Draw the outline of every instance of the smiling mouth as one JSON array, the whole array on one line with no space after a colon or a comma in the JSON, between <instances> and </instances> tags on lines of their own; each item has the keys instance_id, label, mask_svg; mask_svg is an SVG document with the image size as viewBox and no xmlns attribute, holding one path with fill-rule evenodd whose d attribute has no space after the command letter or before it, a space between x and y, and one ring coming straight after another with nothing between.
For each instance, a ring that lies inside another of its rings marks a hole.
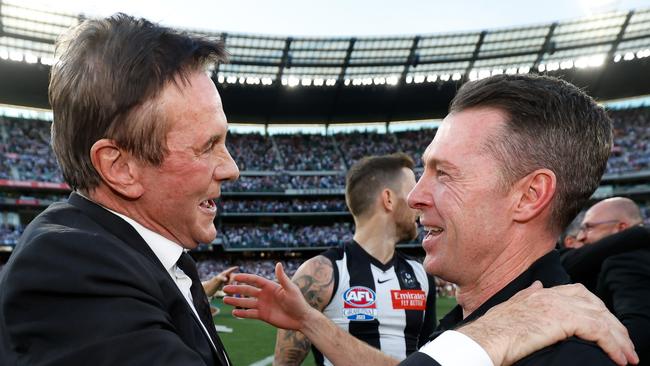
<instances>
[{"instance_id":1,"label":"smiling mouth","mask_svg":"<svg viewBox=\"0 0 650 366\"><path fill-rule=\"evenodd\" d=\"M214 199L209 199L202 201L199 206L205 210L212 213L216 213L217 209L216 203L215 203Z\"/></svg>"},{"instance_id":2,"label":"smiling mouth","mask_svg":"<svg viewBox=\"0 0 650 366\"><path fill-rule=\"evenodd\" d=\"M439 236L444 230L443 228L436 226L424 226L424 231L425 229L426 234L425 238L433 237L435 236Z\"/></svg>"}]
</instances>

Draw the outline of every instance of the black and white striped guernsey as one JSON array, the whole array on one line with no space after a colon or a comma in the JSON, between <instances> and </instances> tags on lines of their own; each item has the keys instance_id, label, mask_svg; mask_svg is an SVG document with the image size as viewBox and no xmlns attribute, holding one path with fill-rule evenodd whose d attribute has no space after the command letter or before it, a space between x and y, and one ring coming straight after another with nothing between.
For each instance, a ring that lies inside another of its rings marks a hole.
<instances>
[{"instance_id":1,"label":"black and white striped guernsey","mask_svg":"<svg viewBox=\"0 0 650 366\"><path fill-rule=\"evenodd\" d=\"M433 278L427 275L421 263L396 251L392 259L385 265L369 254L355 241L340 247L330 249L321 255L331 260L333 265L334 287L332 298L322 312L343 329L376 348L400 360L404 359L424 344L435 327L435 284ZM315 359L320 366L332 364L314 348Z\"/></svg>"}]
</instances>

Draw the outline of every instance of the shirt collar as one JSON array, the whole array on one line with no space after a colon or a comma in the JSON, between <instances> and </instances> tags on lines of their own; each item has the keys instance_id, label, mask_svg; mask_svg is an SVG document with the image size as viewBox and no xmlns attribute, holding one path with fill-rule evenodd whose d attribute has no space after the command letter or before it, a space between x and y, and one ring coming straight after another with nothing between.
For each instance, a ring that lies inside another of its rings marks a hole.
<instances>
[{"instance_id":1,"label":"shirt collar","mask_svg":"<svg viewBox=\"0 0 650 366\"><path fill-rule=\"evenodd\" d=\"M434 338L445 330L453 329L478 318L485 314L488 310L497 305L508 300L517 293L531 285L536 280L540 280L545 287L552 287L565 284L570 283L570 278L562 266L560 260L558 251L552 250L537 260L524 272L485 302L476 310L464 319L463 316L462 308L458 305L449 312L445 317L441 319L438 327L432 336Z\"/></svg>"},{"instance_id":2,"label":"shirt collar","mask_svg":"<svg viewBox=\"0 0 650 366\"><path fill-rule=\"evenodd\" d=\"M149 246L159 260L167 271L171 271L180 257L184 249L182 246L147 228L127 216L106 208L106 209L124 220L132 226Z\"/></svg>"}]
</instances>

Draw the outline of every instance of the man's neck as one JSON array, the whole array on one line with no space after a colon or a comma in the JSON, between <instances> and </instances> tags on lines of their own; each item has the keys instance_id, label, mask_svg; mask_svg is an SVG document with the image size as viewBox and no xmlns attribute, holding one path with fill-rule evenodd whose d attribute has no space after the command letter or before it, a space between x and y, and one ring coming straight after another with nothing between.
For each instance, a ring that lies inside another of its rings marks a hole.
<instances>
[{"instance_id":1,"label":"man's neck","mask_svg":"<svg viewBox=\"0 0 650 366\"><path fill-rule=\"evenodd\" d=\"M459 286L456 297L456 300L463 310L463 318L465 318L476 310L489 299L496 294L529 268L533 263L553 248L552 240L528 240L527 242L513 240L493 262L471 283Z\"/></svg>"},{"instance_id":2,"label":"man's neck","mask_svg":"<svg viewBox=\"0 0 650 366\"><path fill-rule=\"evenodd\" d=\"M355 230L354 239L363 249L380 262L384 264L391 260L394 254L397 241L395 231L395 225L377 220L370 219L365 221L357 221Z\"/></svg>"}]
</instances>

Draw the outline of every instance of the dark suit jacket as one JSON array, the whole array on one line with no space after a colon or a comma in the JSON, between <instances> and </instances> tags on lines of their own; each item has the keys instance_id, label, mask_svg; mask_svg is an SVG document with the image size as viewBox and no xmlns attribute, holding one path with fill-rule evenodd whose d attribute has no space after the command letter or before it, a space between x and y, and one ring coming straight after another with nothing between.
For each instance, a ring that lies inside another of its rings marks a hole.
<instances>
[{"instance_id":1,"label":"dark suit jacket","mask_svg":"<svg viewBox=\"0 0 650 366\"><path fill-rule=\"evenodd\" d=\"M605 238L597 242L578 249L566 251L563 256L563 264L571 276L573 281L581 283L603 300L609 309L627 328L641 361L639 365L650 365L650 230L644 227L636 226Z\"/></svg>"},{"instance_id":2,"label":"dark suit jacket","mask_svg":"<svg viewBox=\"0 0 650 366\"><path fill-rule=\"evenodd\" d=\"M597 293L597 286L598 274L604 261L609 257L634 250L644 248L650 248L650 232L647 228L640 226L635 226L628 229L606 237L593 244L586 245L578 249L571 249L565 248L560 251L562 264L574 283L581 283L593 293Z\"/></svg>"},{"instance_id":3,"label":"dark suit jacket","mask_svg":"<svg viewBox=\"0 0 650 366\"><path fill-rule=\"evenodd\" d=\"M3 272L0 282L0 347L4 348L7 359L0 364L45 365L216 365L212 347L186 301L169 275L155 255L133 227L117 216L73 192L67 203L52 204L28 226Z\"/></svg>"},{"instance_id":4,"label":"dark suit jacket","mask_svg":"<svg viewBox=\"0 0 650 366\"><path fill-rule=\"evenodd\" d=\"M610 257L604 261L599 276L597 288L597 294L605 303L608 307L626 327L634 344L641 361L639 365L650 365L650 247L646 249L640 249Z\"/></svg>"}]
</instances>

